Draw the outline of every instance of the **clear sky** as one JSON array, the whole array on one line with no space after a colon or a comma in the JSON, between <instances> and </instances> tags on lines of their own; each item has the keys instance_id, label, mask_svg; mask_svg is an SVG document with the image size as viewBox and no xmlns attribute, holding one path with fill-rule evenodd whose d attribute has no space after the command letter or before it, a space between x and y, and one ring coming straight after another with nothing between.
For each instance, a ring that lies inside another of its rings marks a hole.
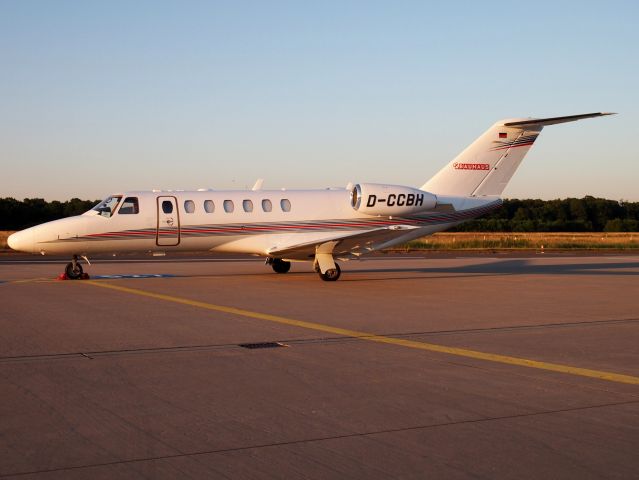
<instances>
[{"instance_id":1,"label":"clear sky","mask_svg":"<svg viewBox=\"0 0 639 480\"><path fill-rule=\"evenodd\" d=\"M639 201L639 63L639 1L417 1L213 2L0 0L0 197L99 198L115 191L160 188L250 188L257 177L265 178L265 187L309 188L346 185L350 181L420 185L498 119L507 117L554 116L600 111L620 112L617 116L547 127L504 192L505 197L549 199L588 195Z\"/></svg>"}]
</instances>

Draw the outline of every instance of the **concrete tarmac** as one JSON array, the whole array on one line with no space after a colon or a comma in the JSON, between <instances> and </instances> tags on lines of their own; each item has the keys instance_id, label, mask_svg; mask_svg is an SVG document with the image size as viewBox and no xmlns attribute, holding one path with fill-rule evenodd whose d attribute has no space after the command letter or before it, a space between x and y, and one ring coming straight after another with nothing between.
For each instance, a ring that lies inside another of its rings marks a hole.
<instances>
[{"instance_id":1,"label":"concrete tarmac","mask_svg":"<svg viewBox=\"0 0 639 480\"><path fill-rule=\"evenodd\" d=\"M260 260L237 258L102 260L87 268L91 281L54 281L64 265L33 257L2 257L0 269L0 478L42 479L305 478L519 478L639 478L639 256L427 256L412 254L342 263L342 276L338 282L322 282L307 264L294 264L290 274L276 274Z\"/></svg>"}]
</instances>

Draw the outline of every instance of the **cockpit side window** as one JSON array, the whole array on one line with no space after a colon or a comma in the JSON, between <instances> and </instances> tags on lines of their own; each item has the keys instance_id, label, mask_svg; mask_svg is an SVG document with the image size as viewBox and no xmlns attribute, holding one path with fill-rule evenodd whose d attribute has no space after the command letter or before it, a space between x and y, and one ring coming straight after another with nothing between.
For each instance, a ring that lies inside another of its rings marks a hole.
<instances>
[{"instance_id":1,"label":"cockpit side window","mask_svg":"<svg viewBox=\"0 0 639 480\"><path fill-rule=\"evenodd\" d=\"M93 206L92 210L99 212L100 215L109 218L113 213L116 209L122 197L120 196L110 196L104 200L94 207Z\"/></svg>"},{"instance_id":2,"label":"cockpit side window","mask_svg":"<svg viewBox=\"0 0 639 480\"><path fill-rule=\"evenodd\" d=\"M139 214L139 203L137 197L126 197L121 206L118 212L120 214Z\"/></svg>"}]
</instances>

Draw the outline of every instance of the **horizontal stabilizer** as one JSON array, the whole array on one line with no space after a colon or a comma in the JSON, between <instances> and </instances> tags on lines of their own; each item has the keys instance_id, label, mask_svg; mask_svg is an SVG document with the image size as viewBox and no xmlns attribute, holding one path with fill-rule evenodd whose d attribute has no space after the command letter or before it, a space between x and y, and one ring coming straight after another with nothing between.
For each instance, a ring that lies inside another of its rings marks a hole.
<instances>
[{"instance_id":1,"label":"horizontal stabilizer","mask_svg":"<svg viewBox=\"0 0 639 480\"><path fill-rule=\"evenodd\" d=\"M504 123L504 126L513 126L517 127L530 126L544 126L575 121L583 119L617 114L613 112L598 112L592 113L557 117L538 119L532 119L520 121L508 122Z\"/></svg>"}]
</instances>

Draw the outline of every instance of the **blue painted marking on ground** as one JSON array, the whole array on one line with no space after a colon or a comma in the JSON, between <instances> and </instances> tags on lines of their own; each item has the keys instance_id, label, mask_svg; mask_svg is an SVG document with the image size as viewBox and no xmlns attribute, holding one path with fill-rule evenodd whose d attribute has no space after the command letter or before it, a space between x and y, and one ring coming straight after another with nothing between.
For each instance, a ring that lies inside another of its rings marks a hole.
<instances>
[{"instance_id":1,"label":"blue painted marking on ground","mask_svg":"<svg viewBox=\"0 0 639 480\"><path fill-rule=\"evenodd\" d=\"M92 279L127 279L148 278L163 278L176 277L172 274L117 274L115 275L99 275L91 276Z\"/></svg>"}]
</instances>

